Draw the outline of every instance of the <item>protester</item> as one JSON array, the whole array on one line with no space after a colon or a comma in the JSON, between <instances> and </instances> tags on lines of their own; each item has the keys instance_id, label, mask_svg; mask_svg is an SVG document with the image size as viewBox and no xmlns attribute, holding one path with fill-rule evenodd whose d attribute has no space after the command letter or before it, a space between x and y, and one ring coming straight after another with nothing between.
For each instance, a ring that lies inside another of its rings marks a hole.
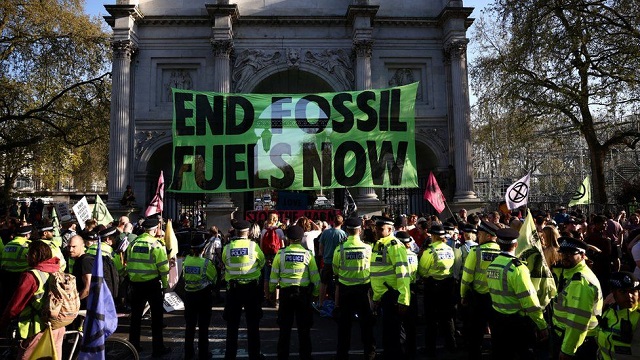
<instances>
[{"instance_id":1,"label":"protester","mask_svg":"<svg viewBox=\"0 0 640 360\"><path fill-rule=\"evenodd\" d=\"M337 215L333 227L325 230L321 234L319 240L319 255L322 255L323 263L321 273L321 280L319 292L319 297L317 305L320 309L327 295L327 289L333 286L333 282L334 274L332 265L334 252L338 244L346 240L347 236L346 232L342 228L344 219L341 215Z\"/></svg>"}]
</instances>

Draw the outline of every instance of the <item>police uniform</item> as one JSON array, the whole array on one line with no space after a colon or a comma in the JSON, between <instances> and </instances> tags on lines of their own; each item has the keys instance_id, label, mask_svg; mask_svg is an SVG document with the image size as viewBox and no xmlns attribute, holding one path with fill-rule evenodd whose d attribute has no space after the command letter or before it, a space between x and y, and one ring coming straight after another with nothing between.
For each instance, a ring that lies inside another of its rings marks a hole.
<instances>
[{"instance_id":1,"label":"police uniform","mask_svg":"<svg viewBox=\"0 0 640 360\"><path fill-rule=\"evenodd\" d=\"M351 336L351 325L354 314L358 314L364 351L364 357L371 360L375 358L375 346L373 332L374 319L369 297L370 283L370 265L372 254L371 246L362 242L358 234L362 223L359 218L347 218L344 223L348 236L345 242L339 244L334 251L332 261L333 272L336 277L339 290L338 302L334 312L338 323L337 359L348 359Z\"/></svg>"},{"instance_id":2,"label":"police uniform","mask_svg":"<svg viewBox=\"0 0 640 360\"><path fill-rule=\"evenodd\" d=\"M184 301L185 307L184 314L186 326L185 327L185 359L191 359L195 356L194 345L194 341L196 325L199 327L198 348L198 359L210 359L208 333L212 310L211 306L212 302L212 292L217 276L216 268L211 260L202 256L206 238L201 234L196 234L192 240L191 246L193 253L185 258L183 264L183 275L185 283L185 296Z\"/></svg>"},{"instance_id":3,"label":"police uniform","mask_svg":"<svg viewBox=\"0 0 640 360\"><path fill-rule=\"evenodd\" d=\"M409 269L411 279L410 288L411 295L410 298L410 304L403 320L403 327L405 331L406 337L405 341L403 345L407 358L415 358L417 346L416 342L417 334L416 330L417 326L418 309L417 306L418 299L417 294L417 284L419 260L417 254L408 247L414 240L408 232L402 231L396 232L396 238L407 247L408 271Z\"/></svg>"},{"instance_id":4,"label":"police uniform","mask_svg":"<svg viewBox=\"0 0 640 360\"><path fill-rule=\"evenodd\" d=\"M310 331L313 321L312 296L317 298L319 290L320 275L313 255L301 245L300 241L304 235L304 229L299 226L293 226L286 230L286 236L291 243L286 248L279 250L273 260L270 276L269 291L275 296L276 287L280 286L278 316L277 322L280 328L277 349L278 359L288 359L291 331L295 317L298 334L300 359L311 359L311 338Z\"/></svg>"},{"instance_id":5,"label":"police uniform","mask_svg":"<svg viewBox=\"0 0 640 360\"><path fill-rule=\"evenodd\" d=\"M163 323L163 290L168 289L168 281L169 265L165 246L148 232L156 229L159 224L158 218L145 219L142 225L146 232L139 236L130 246L127 251L128 262L126 266L126 272L130 280L131 292L131 304L132 308L129 340L136 348L140 348L140 331L142 315L146 302L149 302L152 317L151 319L153 356L159 356L168 353L172 350L164 347L162 331Z\"/></svg>"},{"instance_id":6,"label":"police uniform","mask_svg":"<svg viewBox=\"0 0 640 360\"><path fill-rule=\"evenodd\" d=\"M405 246L392 235L388 236L378 239L373 248L373 255L371 259L370 277L373 294L373 301L377 303L382 311L384 359L395 359L404 354L401 347L403 333L399 306L410 307L410 273L408 267L407 251ZM376 226L393 226L394 220L384 217L377 217Z\"/></svg>"},{"instance_id":7,"label":"police uniform","mask_svg":"<svg viewBox=\"0 0 640 360\"><path fill-rule=\"evenodd\" d=\"M624 297L625 301L628 301L630 292L636 292L636 302L630 302L630 304L616 303L609 306L605 309L602 316L599 320L599 324L596 337L599 349L598 354L600 359L609 360L627 360L640 358L640 304L637 300L637 294L640 290L640 282L631 272L618 272L612 274L609 280L611 288L613 292L620 291L620 296Z\"/></svg>"},{"instance_id":8,"label":"police uniform","mask_svg":"<svg viewBox=\"0 0 640 360\"><path fill-rule=\"evenodd\" d=\"M441 225L433 225L428 232L433 235L432 242L422 254L417 271L423 279L424 287L424 306L426 325L426 351L428 356L434 356L436 351L436 340L439 326L442 334L445 338L445 344L448 350L452 351L456 348L454 319L455 307L454 281L452 270L455 260L454 250L442 240L446 232Z\"/></svg>"},{"instance_id":9,"label":"police uniform","mask_svg":"<svg viewBox=\"0 0 640 360\"><path fill-rule=\"evenodd\" d=\"M18 282L21 274L29 268L27 261L28 248L31 241L28 237L32 230L32 226L21 226L16 231L16 235L13 240L5 244L0 260L0 272L2 284L2 295L0 305L0 310L4 310L18 286Z\"/></svg>"},{"instance_id":10,"label":"police uniform","mask_svg":"<svg viewBox=\"0 0 640 360\"><path fill-rule=\"evenodd\" d=\"M465 310L465 324L464 331L469 355L469 359L480 360L482 353L482 345L485 331L492 310L491 303L491 299L486 277L486 270L490 263L497 257L500 252L499 245L494 241L490 239L494 237L498 227L494 224L483 220L477 227L478 235L487 236L489 240L477 246L471 248L469 253L465 260L463 268L460 291L461 297L466 305Z\"/></svg>"},{"instance_id":11,"label":"police uniform","mask_svg":"<svg viewBox=\"0 0 640 360\"><path fill-rule=\"evenodd\" d=\"M244 307L246 319L249 359L260 359L260 351L259 322L262 316L261 302L263 289L259 282L261 270L265 263L265 257L258 244L248 239L246 235L251 225L249 221L239 220L233 223L236 234L245 233L244 237L235 237L224 247L222 255L226 270L225 277L227 284L227 291L226 302L223 317L227 324L227 331L225 359L236 359L237 350L238 332L242 310Z\"/></svg>"},{"instance_id":12,"label":"police uniform","mask_svg":"<svg viewBox=\"0 0 640 360\"><path fill-rule=\"evenodd\" d=\"M53 239L53 226L46 224L39 228L39 233L44 235L44 232L51 232L52 235L51 240L43 237L39 240L45 243L49 246L52 252L52 257L56 257L60 260L59 265L60 263L60 271L64 272L67 267L67 263L64 256L59 244Z\"/></svg>"},{"instance_id":13,"label":"police uniform","mask_svg":"<svg viewBox=\"0 0 640 360\"><path fill-rule=\"evenodd\" d=\"M522 359L534 359L533 348L535 344L535 327L540 331L546 330L547 325L543 315L543 309L538 299L536 290L532 282L527 266L517 259L513 253L502 251L499 255L489 266L486 271L488 285L492 302L492 339L493 359L504 360L517 358ZM515 229L506 228L497 230L498 243L508 247L516 246L519 233Z\"/></svg>"},{"instance_id":14,"label":"police uniform","mask_svg":"<svg viewBox=\"0 0 640 360\"><path fill-rule=\"evenodd\" d=\"M562 269L558 279L558 294L552 302L553 308L553 324L554 330L551 334L554 338L553 358L559 356L560 351L577 359L594 359L597 345L595 340L596 328L598 324L597 317L602 314L603 299L599 281L595 275L583 260L570 269ZM572 254L586 254L587 244L580 240L568 237L559 237L560 247L560 252Z\"/></svg>"}]
</instances>

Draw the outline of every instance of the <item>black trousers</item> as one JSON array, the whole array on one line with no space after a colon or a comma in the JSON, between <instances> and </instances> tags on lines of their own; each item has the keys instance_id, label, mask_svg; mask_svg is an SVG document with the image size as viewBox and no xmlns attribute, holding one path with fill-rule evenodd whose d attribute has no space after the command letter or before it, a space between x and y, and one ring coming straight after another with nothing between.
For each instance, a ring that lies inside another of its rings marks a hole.
<instances>
[{"instance_id":1,"label":"black trousers","mask_svg":"<svg viewBox=\"0 0 640 360\"><path fill-rule=\"evenodd\" d=\"M454 279L451 277L441 280L436 280L432 278L425 279L424 284L424 310L426 325L425 333L426 337L425 344L427 354L435 354L436 348L436 340L439 329L441 334L445 339L445 345L450 351L456 348L454 320L455 308Z\"/></svg>"},{"instance_id":2,"label":"black trousers","mask_svg":"<svg viewBox=\"0 0 640 360\"><path fill-rule=\"evenodd\" d=\"M465 308L466 316L466 321L464 331L470 360L480 360L482 357L482 345L484 338L484 334L487 324L491 322L492 306L492 301L489 293L485 294L478 293L472 290L468 299L469 305Z\"/></svg>"},{"instance_id":3,"label":"black trousers","mask_svg":"<svg viewBox=\"0 0 640 360\"><path fill-rule=\"evenodd\" d=\"M411 295L409 308L403 318L403 325L406 335L406 339L403 345L405 353L408 358L413 358L416 356L417 344L417 328L418 306L418 299L416 291L416 284L411 284Z\"/></svg>"},{"instance_id":4,"label":"black trousers","mask_svg":"<svg viewBox=\"0 0 640 360\"><path fill-rule=\"evenodd\" d=\"M384 349L383 354L383 359L393 360L405 357L401 344L405 342L406 335L403 328L401 318L398 312L398 304L397 302L399 294L398 290L387 290L383 295L380 302L380 307L383 313L382 315L383 329L383 345Z\"/></svg>"},{"instance_id":5,"label":"black trousers","mask_svg":"<svg viewBox=\"0 0 640 360\"><path fill-rule=\"evenodd\" d=\"M212 302L212 288L209 287L195 292L186 291L184 301L185 307L184 314L186 326L185 331L185 358L190 359L195 356L194 347L194 341L196 328L196 324L199 328L198 337L198 359L210 359L208 334L212 310L211 306Z\"/></svg>"},{"instance_id":6,"label":"black trousers","mask_svg":"<svg viewBox=\"0 0 640 360\"><path fill-rule=\"evenodd\" d=\"M278 359L285 360L289 358L290 339L294 318L295 317L297 328L299 343L299 359L311 359L311 355L312 349L310 331L313 324L313 310L311 304L311 295L306 287L293 286L280 289L278 315L277 322L280 329L277 347Z\"/></svg>"},{"instance_id":7,"label":"black trousers","mask_svg":"<svg viewBox=\"0 0 640 360\"><path fill-rule=\"evenodd\" d=\"M363 342L364 358L372 360L375 358L375 347L373 331L374 320L368 293L371 288L370 284L348 286L337 282L340 293L337 318L338 326L337 355L337 359L349 359L348 353L350 348L352 319L356 313L360 323L361 337Z\"/></svg>"},{"instance_id":8,"label":"black trousers","mask_svg":"<svg viewBox=\"0 0 640 360\"><path fill-rule=\"evenodd\" d=\"M535 359L534 349L536 340L535 335L535 325L529 317L516 314L508 315L502 314L492 309L491 335L492 341L492 351L494 360L510 360L514 359L527 360L531 360Z\"/></svg>"},{"instance_id":9,"label":"black trousers","mask_svg":"<svg viewBox=\"0 0 640 360\"><path fill-rule=\"evenodd\" d=\"M163 307L163 292L161 283L159 277L153 280L142 282L130 282L132 294L131 305L132 305L130 329L129 332L129 341L136 347L140 347L140 334L142 315L146 302L149 303L151 312L152 344L152 352L160 352L164 350L164 346L162 333L164 308Z\"/></svg>"},{"instance_id":10,"label":"black trousers","mask_svg":"<svg viewBox=\"0 0 640 360\"><path fill-rule=\"evenodd\" d=\"M224 312L223 317L227 324L227 331L225 359L236 359L238 344L238 332L242 310L244 307L247 326L248 353L251 360L258 360L260 357L260 344L259 323L262 316L262 310L261 306L263 289L262 283L257 280L251 282L247 284L242 284L230 279L228 287Z\"/></svg>"}]
</instances>

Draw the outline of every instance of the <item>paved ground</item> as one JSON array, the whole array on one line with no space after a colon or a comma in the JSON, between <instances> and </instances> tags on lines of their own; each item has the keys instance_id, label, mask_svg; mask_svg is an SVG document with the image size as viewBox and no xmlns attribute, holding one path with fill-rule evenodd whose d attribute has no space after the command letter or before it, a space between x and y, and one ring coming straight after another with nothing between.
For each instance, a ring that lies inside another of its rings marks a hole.
<instances>
[{"instance_id":1,"label":"paved ground","mask_svg":"<svg viewBox=\"0 0 640 360\"><path fill-rule=\"evenodd\" d=\"M313 354L314 359L332 359L335 352L337 332L337 325L332 319L324 318L315 313L314 327L312 329ZM164 359L182 359L184 348L184 320L182 311L175 311L164 315L164 321L167 326L164 330L165 345L173 348L172 354L165 356ZM278 327L276 323L276 308L264 308L264 316L261 322L261 350L267 359L276 359L276 349L278 333ZM214 307L211 326L209 330L210 346L212 353L212 359L220 359L224 357L226 325L222 318L222 304ZM140 359L150 359L151 339L150 320L143 320L141 345L146 351L140 354ZM352 350L354 358L358 358L356 354L362 354L362 349L359 337L359 327L354 322L352 340ZM242 323L239 336L238 358L248 358L246 350L246 329ZM466 359L466 353L462 350L454 354L450 354L441 346L438 352L439 358L443 360ZM121 319L118 330L115 336L127 338L129 320L125 317ZM418 326L418 353L421 354L424 346L424 325ZM291 341L291 359L297 359L297 334L294 328ZM381 326L379 321L375 327L376 339L377 343L381 344ZM420 354L418 358L426 358Z\"/></svg>"}]
</instances>

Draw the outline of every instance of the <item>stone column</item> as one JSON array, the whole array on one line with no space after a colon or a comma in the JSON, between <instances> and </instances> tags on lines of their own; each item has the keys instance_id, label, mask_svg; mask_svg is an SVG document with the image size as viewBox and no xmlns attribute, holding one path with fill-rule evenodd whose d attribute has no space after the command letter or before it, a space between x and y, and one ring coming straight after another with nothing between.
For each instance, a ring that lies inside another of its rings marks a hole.
<instances>
[{"instance_id":1,"label":"stone column","mask_svg":"<svg viewBox=\"0 0 640 360\"><path fill-rule=\"evenodd\" d=\"M212 36L210 41L213 49L214 70L213 89L216 92L227 93L231 92L231 54L233 50L233 39L232 24L234 19L237 18L237 5L229 5L228 1L218 0L216 4L212 5L206 5L208 12L213 19ZM207 221L207 227L215 225L221 228L225 228L229 225L233 212L237 209L228 193L209 194L209 202L206 207Z\"/></svg>"},{"instance_id":2,"label":"stone column","mask_svg":"<svg viewBox=\"0 0 640 360\"><path fill-rule=\"evenodd\" d=\"M119 201L126 188L130 183L131 161L132 154L130 153L132 128L130 113L131 58L136 48L134 43L130 40L117 40L112 42L113 53L112 76L112 86L110 126L109 167L108 190L109 197L108 202L110 208L119 208Z\"/></svg>"},{"instance_id":3,"label":"stone column","mask_svg":"<svg viewBox=\"0 0 640 360\"><path fill-rule=\"evenodd\" d=\"M456 186L455 190L454 201L458 202L465 201L478 201L473 189L473 175L470 132L470 107L469 103L468 90L466 51L468 40L464 39L456 39L447 44L445 50L450 62L452 119L454 138L454 162L455 180Z\"/></svg>"}]
</instances>

